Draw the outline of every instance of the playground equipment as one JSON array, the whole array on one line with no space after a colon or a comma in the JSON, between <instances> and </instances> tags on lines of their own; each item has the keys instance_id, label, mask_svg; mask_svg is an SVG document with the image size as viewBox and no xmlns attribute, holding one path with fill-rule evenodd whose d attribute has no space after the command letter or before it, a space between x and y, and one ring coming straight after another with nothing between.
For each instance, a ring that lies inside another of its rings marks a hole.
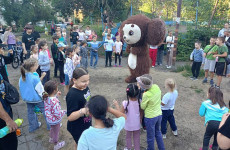
<instances>
[{"instance_id":1,"label":"playground equipment","mask_svg":"<svg viewBox=\"0 0 230 150\"><path fill-rule=\"evenodd\" d=\"M6 135L10 133L10 130L8 126L3 127L5 128L0 129L0 138L2 138L6 136ZM23 119L19 119L15 120L15 122L19 128L22 124L23 122ZM17 134L20 134L20 132L21 131L17 130Z\"/></svg>"}]
</instances>

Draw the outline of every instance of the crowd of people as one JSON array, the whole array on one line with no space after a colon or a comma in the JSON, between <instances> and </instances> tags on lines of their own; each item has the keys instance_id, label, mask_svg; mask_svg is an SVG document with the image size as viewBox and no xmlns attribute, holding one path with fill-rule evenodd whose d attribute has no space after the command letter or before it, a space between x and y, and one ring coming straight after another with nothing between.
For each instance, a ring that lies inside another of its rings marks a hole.
<instances>
[{"instance_id":1,"label":"crowd of people","mask_svg":"<svg viewBox=\"0 0 230 150\"><path fill-rule=\"evenodd\" d=\"M67 114L67 130L72 136L75 142L75 149L82 150L88 149L92 150L113 149L117 149L117 141L121 130L125 128L126 134L126 141L125 150L140 150L140 134L141 129L146 130L147 134L147 150L155 150L154 142L156 138L157 145L159 150L165 150L165 145L163 139L167 138L167 122L169 122L173 136L179 135L178 130L174 116L174 107L178 97L178 93L175 80L171 78L165 79L165 87L168 92L161 98L161 90L159 86L153 82L151 75L147 74L137 77L137 84L129 84L125 90L128 99L119 104L115 99L113 102L115 108L111 107L105 97L100 95L91 96L89 85L90 76L87 70L88 66L88 53L90 50L90 67L96 68L98 60L98 49L103 46L105 53L105 67L112 67L112 55L115 54L115 58L114 67L121 66L122 50L123 44L121 41L119 32L115 35L111 34L111 29L105 29L102 35L104 41L97 41L97 34L87 26L85 31L77 26L73 26L68 36L65 27L61 27L51 26L53 42L51 46L51 54L46 41L41 39L32 26L27 25L24 33L22 37L22 49L26 59L21 66L21 76L19 80L19 90L22 100L27 104L27 114L29 125L29 132L35 132L41 125L37 118L36 109L43 114L49 134L49 142L54 145L54 150L58 150L65 146L65 141L60 141L59 136L62 118ZM220 88L222 76L230 74L230 66L225 64L230 50L230 30L228 26L223 32L225 37L211 37L210 42L203 50L199 41L195 42L195 48L190 57L193 61L192 70L193 75L190 79L197 80L202 63L204 63L205 77L202 83L207 83L208 75L210 72L210 84L214 85L214 70L217 76L217 81L216 85L210 87L207 93L207 100L202 103L199 112L200 116L205 116L205 121L206 129L204 137L202 150L209 150L211 136L214 136L214 141L211 146L213 150L230 148L230 138L229 127L230 123L229 110L223 100L223 94ZM14 150L17 149L17 138L15 132L17 125L12 119L12 110L10 105L4 101L4 96L0 96L0 128L7 125L10 129L11 133L0 140L0 149L6 150L10 149ZM167 69L171 68L172 64L172 50L175 38L170 31L163 44L159 46L150 46L149 52L153 68L156 64L161 66L163 58L164 44L167 44ZM11 49L8 56L4 56L3 48L6 43L10 49L17 44L11 41L16 39L10 28L7 34L4 34L3 44L0 44L1 74L0 79L5 80L9 82L5 65L12 62L12 56L13 52ZM57 78L59 73L60 82L58 83L52 80L50 76L51 65L54 65L54 78ZM59 99L61 94L65 97L67 110L62 110ZM5 93L3 81L0 85L2 95ZM115 119L106 118L108 112L114 115ZM64 94L60 92L58 87L64 85ZM67 45L69 39L72 45ZM1 26L0 31L3 31Z\"/></svg>"}]
</instances>

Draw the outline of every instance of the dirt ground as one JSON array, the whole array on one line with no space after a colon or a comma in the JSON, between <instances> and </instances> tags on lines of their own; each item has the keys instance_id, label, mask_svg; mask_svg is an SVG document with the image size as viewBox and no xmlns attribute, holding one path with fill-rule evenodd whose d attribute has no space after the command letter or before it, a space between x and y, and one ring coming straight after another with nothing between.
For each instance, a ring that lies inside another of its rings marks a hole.
<instances>
[{"instance_id":1,"label":"dirt ground","mask_svg":"<svg viewBox=\"0 0 230 150\"><path fill-rule=\"evenodd\" d=\"M176 123L178 127L178 137L173 136L170 128L168 128L167 137L164 141L165 146L167 150L192 150L199 149L202 145L203 135L205 131L204 122L204 118L200 117L198 113L201 102L206 99L206 93L209 87L209 84L203 85L202 82L202 78L196 81L192 81L188 78L183 77L180 73L171 72L164 67L158 67L154 68L151 68L151 74L153 78L153 83L159 85L162 91L162 96L167 92L164 88L164 80L168 78L173 78L176 80L179 96L176 102L175 109L175 115ZM125 57L123 60L123 67L119 68L111 67L113 68L104 68L104 59L99 57L99 63L97 69L93 69L89 68L90 80L90 86L89 84L92 96L97 94L105 96L108 100L110 102L115 99L121 102L126 99L125 89L127 85L123 80L129 75L129 71L126 64L127 60ZM39 117L39 120L43 123L42 127L35 132L36 140L41 141L45 149L53 149L53 146L48 143L49 135L46 129L43 117ZM74 149L74 141L69 133L66 128L67 124L67 116L62 121L63 125L60 132L60 140L66 140L66 146L62 149L66 150L70 150ZM11 83L18 87L18 80L20 76L20 69L13 70L11 66L12 65L8 65L9 77ZM225 78L224 77L221 90L223 90L226 104L228 102L230 95L230 85L229 79ZM125 133L123 130L120 134L118 141L118 150L124 149L125 145ZM147 144L146 143L146 133L142 131L141 136L141 149L145 149ZM66 103L62 96L60 99L62 108L66 110ZM64 87L59 85L59 89L64 93ZM58 82L60 82L58 78L52 78ZM22 109L26 109L26 105L23 105ZM53 77L53 71L51 71L51 77ZM25 121L27 116L23 116Z\"/></svg>"}]
</instances>

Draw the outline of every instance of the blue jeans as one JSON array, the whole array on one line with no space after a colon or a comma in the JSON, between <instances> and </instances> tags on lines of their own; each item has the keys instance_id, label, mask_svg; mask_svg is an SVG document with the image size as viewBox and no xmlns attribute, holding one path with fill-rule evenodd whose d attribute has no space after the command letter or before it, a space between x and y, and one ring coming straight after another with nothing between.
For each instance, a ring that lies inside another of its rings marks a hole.
<instances>
[{"instance_id":1,"label":"blue jeans","mask_svg":"<svg viewBox=\"0 0 230 150\"><path fill-rule=\"evenodd\" d=\"M167 121L168 121L171 127L172 131L176 131L177 129L177 127L175 121L174 114L173 116L174 110L162 110L162 115L161 130L162 134L166 134L167 132Z\"/></svg>"},{"instance_id":2,"label":"blue jeans","mask_svg":"<svg viewBox=\"0 0 230 150\"><path fill-rule=\"evenodd\" d=\"M164 50L158 50L157 53L157 62L156 60L157 64L157 65L161 65L162 63Z\"/></svg>"},{"instance_id":3,"label":"blue jeans","mask_svg":"<svg viewBox=\"0 0 230 150\"><path fill-rule=\"evenodd\" d=\"M86 69L87 69L88 65L88 57L84 58L86 57L82 57L81 62L81 66Z\"/></svg>"},{"instance_id":4,"label":"blue jeans","mask_svg":"<svg viewBox=\"0 0 230 150\"><path fill-rule=\"evenodd\" d=\"M32 132L39 128L38 119L36 113L34 111L34 107L37 106L41 111L42 112L47 125L47 130L50 130L50 126L47 122L45 114L44 106L44 102L42 101L43 102L35 103L27 103L27 108L29 127L29 132Z\"/></svg>"},{"instance_id":5,"label":"blue jeans","mask_svg":"<svg viewBox=\"0 0 230 150\"><path fill-rule=\"evenodd\" d=\"M147 142L148 146L147 150L155 150L154 143L155 137L157 142L158 148L160 150L165 150L164 143L162 138L162 134L161 133L160 128L162 117L161 115L153 118L145 118L144 120L146 125L147 135Z\"/></svg>"},{"instance_id":6,"label":"blue jeans","mask_svg":"<svg viewBox=\"0 0 230 150\"><path fill-rule=\"evenodd\" d=\"M96 67L98 60L98 54L99 53L92 51L90 53L90 66ZM95 62L93 66L93 59L95 56Z\"/></svg>"},{"instance_id":7,"label":"blue jeans","mask_svg":"<svg viewBox=\"0 0 230 150\"><path fill-rule=\"evenodd\" d=\"M47 73L46 74L42 81L42 84L45 85L45 83L49 81L50 79L50 70L47 71L41 71L41 75L43 72Z\"/></svg>"}]
</instances>

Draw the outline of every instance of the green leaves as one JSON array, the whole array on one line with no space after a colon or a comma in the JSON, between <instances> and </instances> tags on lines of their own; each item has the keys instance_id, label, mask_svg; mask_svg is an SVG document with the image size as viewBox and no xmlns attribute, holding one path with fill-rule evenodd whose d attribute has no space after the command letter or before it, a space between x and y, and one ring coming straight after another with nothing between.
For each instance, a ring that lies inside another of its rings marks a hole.
<instances>
[{"instance_id":1,"label":"green leaves","mask_svg":"<svg viewBox=\"0 0 230 150\"><path fill-rule=\"evenodd\" d=\"M2 12L3 16L9 26L13 21L15 22L17 26L23 26L30 22L34 23L43 20L50 20L54 18L54 11L53 11L48 3L45 3L41 0L23 0L23 2L14 1L8 0L3 0L0 2L1 6L5 9Z\"/></svg>"}]
</instances>

